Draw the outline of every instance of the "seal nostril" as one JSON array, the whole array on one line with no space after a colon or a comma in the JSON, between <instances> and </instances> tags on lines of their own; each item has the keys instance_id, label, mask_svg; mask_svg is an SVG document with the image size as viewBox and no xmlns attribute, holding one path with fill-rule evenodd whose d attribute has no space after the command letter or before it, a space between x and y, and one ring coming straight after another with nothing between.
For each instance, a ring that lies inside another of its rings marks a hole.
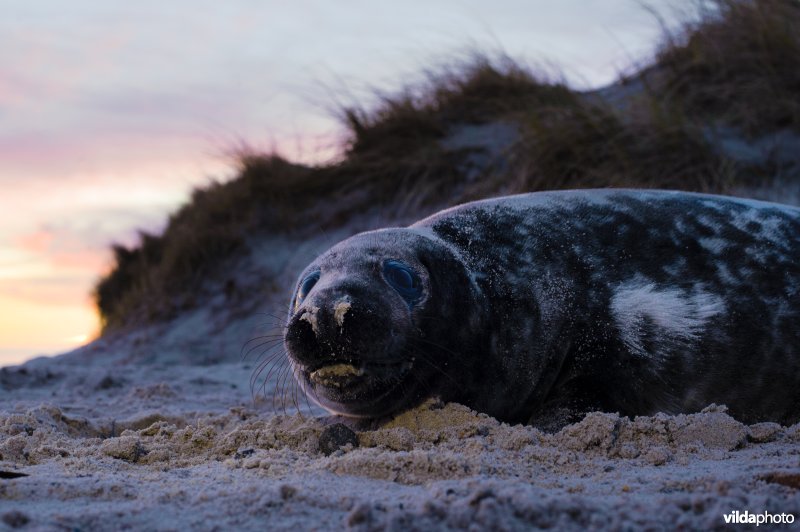
<instances>
[{"instance_id":1,"label":"seal nostril","mask_svg":"<svg viewBox=\"0 0 800 532\"><path fill-rule=\"evenodd\" d=\"M319 334L319 326L317 314L320 310L319 307L311 306L302 313L299 320L308 322L311 326L313 333L318 336Z\"/></svg>"},{"instance_id":2,"label":"seal nostril","mask_svg":"<svg viewBox=\"0 0 800 532\"><path fill-rule=\"evenodd\" d=\"M291 318L284 335L284 343L288 354L297 362L304 366L316 364L320 357L320 353L325 347L321 342L325 340L323 332L319 327L318 316L313 308L309 309L305 308L300 313L296 314Z\"/></svg>"}]
</instances>

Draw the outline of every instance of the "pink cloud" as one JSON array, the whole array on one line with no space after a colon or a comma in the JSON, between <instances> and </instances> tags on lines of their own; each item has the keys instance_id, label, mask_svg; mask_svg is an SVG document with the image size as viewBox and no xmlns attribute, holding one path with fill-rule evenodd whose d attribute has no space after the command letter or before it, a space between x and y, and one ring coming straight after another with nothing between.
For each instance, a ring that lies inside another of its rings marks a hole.
<instances>
[{"instance_id":1,"label":"pink cloud","mask_svg":"<svg viewBox=\"0 0 800 532\"><path fill-rule=\"evenodd\" d=\"M35 254L39 254L45 252L49 249L54 237L51 232L44 230L39 230L34 232L18 236L15 241L16 246L24 250Z\"/></svg>"},{"instance_id":2,"label":"pink cloud","mask_svg":"<svg viewBox=\"0 0 800 532\"><path fill-rule=\"evenodd\" d=\"M38 262L44 262L48 264L57 272L65 270L77 270L89 273L101 272L108 267L110 254L106 249L108 242L105 237L98 238L90 233L78 234L71 232L69 228L60 230L46 228L16 236L12 244L19 249L35 256Z\"/></svg>"},{"instance_id":3,"label":"pink cloud","mask_svg":"<svg viewBox=\"0 0 800 532\"><path fill-rule=\"evenodd\" d=\"M66 307L78 305L85 306L90 302L93 283L95 279L93 275L80 275L66 276L62 275L45 278L24 278L0 281L0 295L7 296L20 300L50 306ZM9 312L13 313L13 308L0 309L0 315Z\"/></svg>"}]
</instances>

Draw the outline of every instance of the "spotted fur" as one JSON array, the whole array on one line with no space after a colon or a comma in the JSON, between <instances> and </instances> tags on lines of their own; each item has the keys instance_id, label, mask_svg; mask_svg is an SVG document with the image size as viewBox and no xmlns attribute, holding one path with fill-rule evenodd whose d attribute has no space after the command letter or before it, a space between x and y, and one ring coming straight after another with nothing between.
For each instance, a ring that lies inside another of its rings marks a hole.
<instances>
[{"instance_id":1,"label":"spotted fur","mask_svg":"<svg viewBox=\"0 0 800 532\"><path fill-rule=\"evenodd\" d=\"M386 391L381 408L363 407L352 413L346 396L322 405L346 415L381 416L403 409L433 394L456 401L510 422L529 422L547 428L557 427L595 408L630 415L695 411L712 402L727 404L734 415L745 421L772 420L788 423L800 420L800 208L718 196L663 191L593 190L525 194L470 203L443 211L404 229L388 229L358 235L335 246L308 267L322 270L321 287L313 289L308 301L290 313L286 349L311 397L326 393L303 380L303 370L324 362L326 353L339 352L332 359L369 367L377 354L412 368L403 380L384 377ZM418 268L425 283L425 299L415 308L403 307L381 281L374 265L383 257L404 260ZM337 333L332 304L346 294L351 305L345 327ZM319 307L318 319L332 323L318 337L303 318L306 308ZM362 320L384 330L346 328ZM358 343L363 351L348 348Z\"/></svg>"}]
</instances>

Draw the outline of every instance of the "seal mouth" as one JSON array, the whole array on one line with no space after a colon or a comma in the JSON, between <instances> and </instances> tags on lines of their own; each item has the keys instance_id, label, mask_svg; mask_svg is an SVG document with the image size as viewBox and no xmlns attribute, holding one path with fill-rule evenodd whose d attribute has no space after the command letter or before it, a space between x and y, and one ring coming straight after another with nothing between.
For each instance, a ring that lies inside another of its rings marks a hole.
<instances>
[{"instance_id":1,"label":"seal mouth","mask_svg":"<svg viewBox=\"0 0 800 532\"><path fill-rule=\"evenodd\" d=\"M333 402L337 411L343 408L345 415L368 416L375 415L371 412L405 382L413 367L412 361L403 361L388 363L331 361L323 365L310 368L304 368L302 372L306 380L310 384L318 399L323 399L323 403Z\"/></svg>"},{"instance_id":2,"label":"seal mouth","mask_svg":"<svg viewBox=\"0 0 800 532\"><path fill-rule=\"evenodd\" d=\"M318 386L342 389L358 381L365 373L364 369L347 363L336 363L324 366L309 373L309 380Z\"/></svg>"}]
</instances>

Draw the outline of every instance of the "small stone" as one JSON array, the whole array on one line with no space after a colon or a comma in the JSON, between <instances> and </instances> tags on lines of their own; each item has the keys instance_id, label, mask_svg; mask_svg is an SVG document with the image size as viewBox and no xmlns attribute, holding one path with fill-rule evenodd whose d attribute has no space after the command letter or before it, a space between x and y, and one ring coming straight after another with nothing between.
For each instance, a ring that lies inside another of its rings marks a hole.
<instances>
[{"instance_id":1,"label":"small stone","mask_svg":"<svg viewBox=\"0 0 800 532\"><path fill-rule=\"evenodd\" d=\"M440 503L434 500L429 499L424 502L422 512L423 515L428 515L436 518L440 520L444 519L447 515L447 509Z\"/></svg>"},{"instance_id":2,"label":"small stone","mask_svg":"<svg viewBox=\"0 0 800 532\"><path fill-rule=\"evenodd\" d=\"M109 390L109 389L122 386L121 382L110 375L105 375L97 384L95 387L96 390Z\"/></svg>"},{"instance_id":3,"label":"small stone","mask_svg":"<svg viewBox=\"0 0 800 532\"><path fill-rule=\"evenodd\" d=\"M282 484L279 488L279 494L282 500L287 500L292 498L297 494L297 489L293 486L286 484Z\"/></svg>"},{"instance_id":4,"label":"small stone","mask_svg":"<svg viewBox=\"0 0 800 532\"><path fill-rule=\"evenodd\" d=\"M355 506L345 518L345 522L348 527L353 527L365 525L369 525L374 519L372 508L368 503L360 503Z\"/></svg>"},{"instance_id":5,"label":"small stone","mask_svg":"<svg viewBox=\"0 0 800 532\"><path fill-rule=\"evenodd\" d=\"M8 526L12 528L18 528L22 527L26 525L30 522L30 518L25 514L21 512L16 510L11 511L7 512L2 515L2 522Z\"/></svg>"},{"instance_id":6,"label":"small stone","mask_svg":"<svg viewBox=\"0 0 800 532\"><path fill-rule=\"evenodd\" d=\"M342 447L351 444L353 448L358 447L358 439L356 434L352 429L341 423L336 423L325 428L322 433L319 439L319 448L322 453L328 456Z\"/></svg>"},{"instance_id":7,"label":"small stone","mask_svg":"<svg viewBox=\"0 0 800 532\"><path fill-rule=\"evenodd\" d=\"M255 450L252 448L243 448L238 450L237 450L234 456L236 459L240 459L248 457L254 454Z\"/></svg>"}]
</instances>

